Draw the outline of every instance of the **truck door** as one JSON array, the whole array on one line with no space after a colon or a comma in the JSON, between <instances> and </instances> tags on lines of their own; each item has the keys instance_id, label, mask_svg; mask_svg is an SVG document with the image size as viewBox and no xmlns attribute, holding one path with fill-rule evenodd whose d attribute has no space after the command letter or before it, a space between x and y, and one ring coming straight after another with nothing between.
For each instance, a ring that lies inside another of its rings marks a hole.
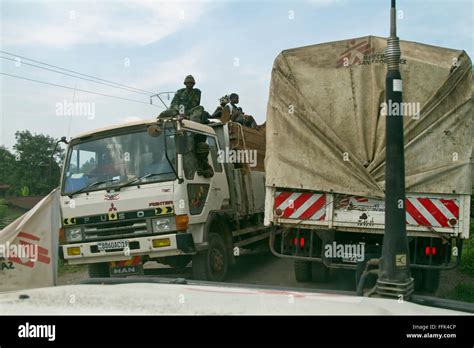
<instances>
[{"instance_id":1,"label":"truck door","mask_svg":"<svg viewBox=\"0 0 474 348\"><path fill-rule=\"evenodd\" d=\"M209 212L213 210L217 210L221 209L224 202L229 196L227 181L222 164L218 160L218 148L217 139L212 135L207 135L195 132L187 131L186 134L192 144L191 148L195 148L196 141L202 142L206 142L209 146L208 164L212 167L214 173L212 177L207 178L198 174L198 159L193 151L183 155L183 164L184 176L187 193L190 218L190 223L202 223L206 222Z\"/></svg>"}]
</instances>

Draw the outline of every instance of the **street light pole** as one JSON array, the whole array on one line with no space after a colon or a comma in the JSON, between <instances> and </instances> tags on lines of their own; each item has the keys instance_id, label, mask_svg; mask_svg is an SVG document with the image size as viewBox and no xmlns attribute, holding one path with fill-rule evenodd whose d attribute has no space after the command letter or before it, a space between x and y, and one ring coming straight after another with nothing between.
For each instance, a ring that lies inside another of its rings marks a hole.
<instances>
[{"instance_id":1,"label":"street light pole","mask_svg":"<svg viewBox=\"0 0 474 348\"><path fill-rule=\"evenodd\" d=\"M399 39L396 35L396 7L395 0L391 0L391 10L390 17L391 23L390 36L387 40L387 47L385 51L385 58L388 68L386 78L386 152L385 175L385 229L379 275L376 288L378 295L408 298L413 291L413 280L410 274L410 265L408 244L406 232L405 185L404 146L402 95L402 81L399 64L401 55Z\"/></svg>"}]
</instances>

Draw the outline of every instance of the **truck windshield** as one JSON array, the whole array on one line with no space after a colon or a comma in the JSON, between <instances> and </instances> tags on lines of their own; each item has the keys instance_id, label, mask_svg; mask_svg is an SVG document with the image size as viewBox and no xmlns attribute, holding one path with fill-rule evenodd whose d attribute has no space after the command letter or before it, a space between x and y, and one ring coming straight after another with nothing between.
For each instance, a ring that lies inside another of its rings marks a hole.
<instances>
[{"instance_id":1,"label":"truck windshield","mask_svg":"<svg viewBox=\"0 0 474 348\"><path fill-rule=\"evenodd\" d=\"M166 129L166 152L164 143L165 135L164 131L159 137L150 137L145 131L116 135L87 141L75 144L69 148L66 165L62 182L63 194L70 194L77 191L84 192L100 190L121 186L138 178L137 183L144 184L161 181L175 180L176 161L175 140L172 129Z\"/></svg>"}]
</instances>

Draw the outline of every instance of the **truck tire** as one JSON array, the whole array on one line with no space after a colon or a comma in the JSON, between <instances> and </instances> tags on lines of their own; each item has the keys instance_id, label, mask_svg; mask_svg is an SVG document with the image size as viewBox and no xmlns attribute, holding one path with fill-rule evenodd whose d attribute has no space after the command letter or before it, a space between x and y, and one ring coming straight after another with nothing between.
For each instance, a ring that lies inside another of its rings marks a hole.
<instances>
[{"instance_id":1,"label":"truck tire","mask_svg":"<svg viewBox=\"0 0 474 348\"><path fill-rule=\"evenodd\" d=\"M90 278L109 278L110 276L109 263L96 263L92 264L88 264L88 273Z\"/></svg>"},{"instance_id":2,"label":"truck tire","mask_svg":"<svg viewBox=\"0 0 474 348\"><path fill-rule=\"evenodd\" d=\"M217 281L215 282L223 281L226 277L229 264L229 257L224 240L219 234L213 233L209 233L209 246L207 250L193 256L192 263L193 275L194 279L200 280Z\"/></svg>"},{"instance_id":3,"label":"truck tire","mask_svg":"<svg viewBox=\"0 0 474 348\"><path fill-rule=\"evenodd\" d=\"M307 282L311 281L312 276L311 267L311 262L308 261L296 260L294 262L294 269L295 277L297 282Z\"/></svg>"},{"instance_id":4,"label":"truck tire","mask_svg":"<svg viewBox=\"0 0 474 348\"><path fill-rule=\"evenodd\" d=\"M318 283L324 283L328 281L329 277L329 269L321 262L313 262L311 265L311 271L312 281Z\"/></svg>"},{"instance_id":5,"label":"truck tire","mask_svg":"<svg viewBox=\"0 0 474 348\"><path fill-rule=\"evenodd\" d=\"M425 269L427 270L423 270L422 283L422 287L424 291L431 294L435 294L438 289L440 282L440 270L433 270Z\"/></svg>"}]
</instances>

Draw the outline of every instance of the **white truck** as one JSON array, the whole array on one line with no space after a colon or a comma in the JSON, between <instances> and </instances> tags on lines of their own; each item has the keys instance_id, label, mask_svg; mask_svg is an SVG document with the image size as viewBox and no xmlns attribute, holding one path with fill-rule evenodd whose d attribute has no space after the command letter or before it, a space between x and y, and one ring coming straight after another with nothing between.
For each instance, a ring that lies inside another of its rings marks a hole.
<instances>
[{"instance_id":1,"label":"white truck","mask_svg":"<svg viewBox=\"0 0 474 348\"><path fill-rule=\"evenodd\" d=\"M386 67L383 57L387 39L369 36L282 51L276 59L273 68L267 113L266 188L265 224L276 228L271 237L272 252L277 256L294 259L294 271L298 281L326 281L330 269L356 269L356 283L367 260L380 256L385 226L384 199L385 122L387 108L394 106L384 104ZM464 51L430 46L401 40L401 70L404 98L403 109L405 140L406 201L398 203L406 208L406 222L412 274L416 290L435 292L439 284L440 270L456 267L460 262L462 241L469 238L472 179L472 67L470 59Z\"/></svg>"},{"instance_id":2,"label":"white truck","mask_svg":"<svg viewBox=\"0 0 474 348\"><path fill-rule=\"evenodd\" d=\"M247 157L235 156L248 153L264 157L264 133L230 122L205 125L177 118L137 122L101 129L74 137L69 143L61 181L61 204L62 226L60 237L60 255L69 264L88 264L90 277L105 277L141 273L143 263L154 260L173 267L185 267L191 260L194 278L203 280L220 281L225 278L228 268L242 249L253 249L268 245L269 228L263 227L264 203L264 178L263 165L253 166L256 156L250 164ZM207 165L212 166L213 176L205 175L199 172L199 162L195 150L198 143L208 143Z\"/></svg>"}]
</instances>

